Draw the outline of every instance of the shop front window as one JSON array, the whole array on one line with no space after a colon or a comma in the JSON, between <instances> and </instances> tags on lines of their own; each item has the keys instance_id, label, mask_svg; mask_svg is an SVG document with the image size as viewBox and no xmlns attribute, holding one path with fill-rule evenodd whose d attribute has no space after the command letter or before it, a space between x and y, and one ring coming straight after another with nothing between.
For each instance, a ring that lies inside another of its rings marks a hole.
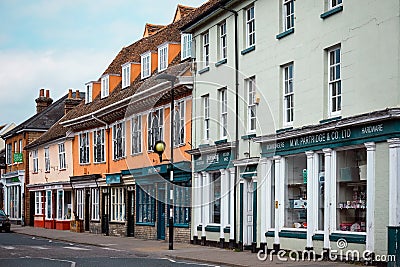
<instances>
[{"instance_id":1,"label":"shop front window","mask_svg":"<svg viewBox=\"0 0 400 267\"><path fill-rule=\"evenodd\" d=\"M286 158L285 177L285 214L284 227L291 228L307 228L307 171L307 159L305 154L300 155L292 156Z\"/></svg>"},{"instance_id":2,"label":"shop front window","mask_svg":"<svg viewBox=\"0 0 400 267\"><path fill-rule=\"evenodd\" d=\"M49 190L47 191L46 192L46 206L45 210L46 214L46 219L52 219L52 192L53 191Z\"/></svg>"},{"instance_id":3,"label":"shop front window","mask_svg":"<svg viewBox=\"0 0 400 267\"><path fill-rule=\"evenodd\" d=\"M21 215L20 210L20 186L10 186L8 192L8 198L10 202L9 210L8 214L10 218L20 218Z\"/></svg>"},{"instance_id":4,"label":"shop front window","mask_svg":"<svg viewBox=\"0 0 400 267\"><path fill-rule=\"evenodd\" d=\"M343 231L360 232L366 232L366 216L367 204L366 199L367 179L367 152L365 148L361 148L359 149L354 149L337 152L337 200L337 230Z\"/></svg>"},{"instance_id":5,"label":"shop front window","mask_svg":"<svg viewBox=\"0 0 400 267\"><path fill-rule=\"evenodd\" d=\"M221 205L221 176L220 172L212 174L211 173L211 178L210 183L211 181L210 190L210 222L213 223L220 223Z\"/></svg>"},{"instance_id":6,"label":"shop front window","mask_svg":"<svg viewBox=\"0 0 400 267\"><path fill-rule=\"evenodd\" d=\"M318 230L324 230L324 215L325 195L325 159L324 154L318 154Z\"/></svg>"},{"instance_id":7,"label":"shop front window","mask_svg":"<svg viewBox=\"0 0 400 267\"><path fill-rule=\"evenodd\" d=\"M155 190L153 185L142 185L137 187L137 222L140 223L154 223L155 221L155 199L151 196L154 196Z\"/></svg>"}]
</instances>

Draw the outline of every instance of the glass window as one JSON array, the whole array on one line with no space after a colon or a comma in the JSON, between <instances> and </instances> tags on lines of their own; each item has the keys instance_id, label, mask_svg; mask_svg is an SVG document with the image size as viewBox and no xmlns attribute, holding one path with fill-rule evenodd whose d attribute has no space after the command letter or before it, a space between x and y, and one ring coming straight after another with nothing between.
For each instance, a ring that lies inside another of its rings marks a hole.
<instances>
[{"instance_id":1,"label":"glass window","mask_svg":"<svg viewBox=\"0 0 400 267\"><path fill-rule=\"evenodd\" d=\"M174 146L184 145L185 143L185 106L184 101L178 101L175 105L174 129Z\"/></svg>"},{"instance_id":2,"label":"glass window","mask_svg":"<svg viewBox=\"0 0 400 267\"><path fill-rule=\"evenodd\" d=\"M149 77L151 74L151 53L149 52L141 56L141 78L143 79Z\"/></svg>"},{"instance_id":3,"label":"glass window","mask_svg":"<svg viewBox=\"0 0 400 267\"><path fill-rule=\"evenodd\" d=\"M294 28L294 0L283 0L283 19L284 31L290 30L290 29Z\"/></svg>"},{"instance_id":4,"label":"glass window","mask_svg":"<svg viewBox=\"0 0 400 267\"><path fill-rule=\"evenodd\" d=\"M77 210L76 215L78 219L83 219L84 217L84 191L83 189L80 189L76 190L76 196Z\"/></svg>"},{"instance_id":5,"label":"glass window","mask_svg":"<svg viewBox=\"0 0 400 267\"><path fill-rule=\"evenodd\" d=\"M19 186L10 186L7 191L9 201L9 209L8 214L10 218L14 218L19 219L21 216L20 204L21 192L21 187Z\"/></svg>"},{"instance_id":6,"label":"glass window","mask_svg":"<svg viewBox=\"0 0 400 267\"><path fill-rule=\"evenodd\" d=\"M121 221L119 222L125 221L125 200L124 196L125 196L124 188L120 187L118 188L111 188L111 220L114 221Z\"/></svg>"},{"instance_id":7,"label":"glass window","mask_svg":"<svg viewBox=\"0 0 400 267\"><path fill-rule=\"evenodd\" d=\"M79 133L79 137L80 155L80 164L85 164L89 163L89 132Z\"/></svg>"},{"instance_id":8,"label":"glass window","mask_svg":"<svg viewBox=\"0 0 400 267\"><path fill-rule=\"evenodd\" d=\"M187 183L177 183L175 187L174 188L174 224L183 225L189 225L190 219L190 213L191 201L190 197L191 193L190 192L191 188L190 186L190 182L185 182Z\"/></svg>"},{"instance_id":9,"label":"glass window","mask_svg":"<svg viewBox=\"0 0 400 267\"><path fill-rule=\"evenodd\" d=\"M152 185L141 185L136 187L137 189L137 222L140 223L154 223L155 221L155 199L151 196L154 196L155 192L154 186Z\"/></svg>"},{"instance_id":10,"label":"glass window","mask_svg":"<svg viewBox=\"0 0 400 267\"><path fill-rule=\"evenodd\" d=\"M92 208L91 209L91 219L94 220L99 220L100 216L99 205L99 190L98 188L95 188L91 189L91 204Z\"/></svg>"},{"instance_id":11,"label":"glass window","mask_svg":"<svg viewBox=\"0 0 400 267\"><path fill-rule=\"evenodd\" d=\"M205 67L209 66L209 59L210 61L209 54L209 34L208 32L202 35L203 45L203 66Z\"/></svg>"},{"instance_id":12,"label":"glass window","mask_svg":"<svg viewBox=\"0 0 400 267\"><path fill-rule=\"evenodd\" d=\"M97 163L105 162L105 130L103 129L99 129L101 130L95 130L93 133L93 138L94 158L94 162Z\"/></svg>"},{"instance_id":13,"label":"glass window","mask_svg":"<svg viewBox=\"0 0 400 267\"><path fill-rule=\"evenodd\" d=\"M9 142L6 146L6 164L12 164L12 146Z\"/></svg>"},{"instance_id":14,"label":"glass window","mask_svg":"<svg viewBox=\"0 0 400 267\"><path fill-rule=\"evenodd\" d=\"M131 75L130 68L130 63L125 65L122 68L122 88L125 88L130 86L130 73Z\"/></svg>"},{"instance_id":15,"label":"glass window","mask_svg":"<svg viewBox=\"0 0 400 267\"><path fill-rule=\"evenodd\" d=\"M247 37L246 41L247 47L250 47L255 45L255 20L254 5L246 10L246 23L247 29L246 27L247 33Z\"/></svg>"},{"instance_id":16,"label":"glass window","mask_svg":"<svg viewBox=\"0 0 400 267\"><path fill-rule=\"evenodd\" d=\"M203 99L203 107L204 125L204 138L205 140L209 140L210 136L210 122L209 105L209 95L207 95L202 97Z\"/></svg>"},{"instance_id":17,"label":"glass window","mask_svg":"<svg viewBox=\"0 0 400 267\"><path fill-rule=\"evenodd\" d=\"M103 98L108 97L109 93L109 75L106 76L101 78L101 98Z\"/></svg>"},{"instance_id":18,"label":"glass window","mask_svg":"<svg viewBox=\"0 0 400 267\"><path fill-rule=\"evenodd\" d=\"M50 160L49 149L48 147L44 149L45 157L45 172L50 172Z\"/></svg>"},{"instance_id":19,"label":"glass window","mask_svg":"<svg viewBox=\"0 0 400 267\"><path fill-rule=\"evenodd\" d=\"M341 6L342 4L342 0L329 0L329 7L330 9L334 8L338 6Z\"/></svg>"},{"instance_id":20,"label":"glass window","mask_svg":"<svg viewBox=\"0 0 400 267\"><path fill-rule=\"evenodd\" d=\"M115 160L121 159L121 158L125 157L125 126L124 122L116 123L113 127L113 145L114 149L113 158Z\"/></svg>"},{"instance_id":21,"label":"glass window","mask_svg":"<svg viewBox=\"0 0 400 267\"><path fill-rule=\"evenodd\" d=\"M92 83L88 83L90 84L86 84L86 90L85 99L85 103L87 104L92 102L93 84Z\"/></svg>"},{"instance_id":22,"label":"glass window","mask_svg":"<svg viewBox=\"0 0 400 267\"><path fill-rule=\"evenodd\" d=\"M181 39L181 59L183 60L187 58L191 57L191 52L192 38L192 34L182 34Z\"/></svg>"},{"instance_id":23,"label":"glass window","mask_svg":"<svg viewBox=\"0 0 400 267\"><path fill-rule=\"evenodd\" d=\"M227 57L227 34L226 27L226 23L225 21L219 25L219 29L220 39L219 37L220 45L220 59L226 59Z\"/></svg>"},{"instance_id":24,"label":"glass window","mask_svg":"<svg viewBox=\"0 0 400 267\"><path fill-rule=\"evenodd\" d=\"M210 222L213 223L219 223L221 222L220 218L221 206L221 176L220 172L216 173L213 173L209 175L211 176L210 183L211 183L210 188Z\"/></svg>"},{"instance_id":25,"label":"glass window","mask_svg":"<svg viewBox=\"0 0 400 267\"><path fill-rule=\"evenodd\" d=\"M158 49L158 70L159 72L165 70L168 66L168 44L167 44L160 47Z\"/></svg>"},{"instance_id":26,"label":"glass window","mask_svg":"<svg viewBox=\"0 0 400 267\"><path fill-rule=\"evenodd\" d=\"M247 88L247 93L248 101L247 105L248 115L248 132L254 132L256 129L256 100L255 102L256 96L256 92L255 77L252 77L246 80Z\"/></svg>"},{"instance_id":27,"label":"glass window","mask_svg":"<svg viewBox=\"0 0 400 267\"><path fill-rule=\"evenodd\" d=\"M53 218L52 209L52 192L51 190L47 190L46 193L46 200L45 213L46 219L51 219Z\"/></svg>"},{"instance_id":28,"label":"glass window","mask_svg":"<svg viewBox=\"0 0 400 267\"><path fill-rule=\"evenodd\" d=\"M142 152L142 117L141 115L137 115L133 117L131 122L132 128L131 132L132 136L131 145L132 143L132 154L137 154Z\"/></svg>"},{"instance_id":29,"label":"glass window","mask_svg":"<svg viewBox=\"0 0 400 267\"><path fill-rule=\"evenodd\" d=\"M359 149L354 149L337 152L337 186L336 190L337 198L337 230L357 232L366 232L366 218L367 204L366 200L367 178L367 152L365 148L361 148Z\"/></svg>"},{"instance_id":30,"label":"glass window","mask_svg":"<svg viewBox=\"0 0 400 267\"><path fill-rule=\"evenodd\" d=\"M319 153L318 156L318 230L324 230L324 217L325 209L324 211L325 195L325 159L324 154Z\"/></svg>"},{"instance_id":31,"label":"glass window","mask_svg":"<svg viewBox=\"0 0 400 267\"><path fill-rule=\"evenodd\" d=\"M43 205L42 192L40 191L36 191L35 194L35 215L42 215L43 213Z\"/></svg>"},{"instance_id":32,"label":"glass window","mask_svg":"<svg viewBox=\"0 0 400 267\"><path fill-rule=\"evenodd\" d=\"M284 94L283 98L284 102L284 124L286 125L290 124L289 125L293 122L294 108L294 96L293 75L293 63L291 63L283 68L284 76L283 74L284 81L283 79L284 87Z\"/></svg>"},{"instance_id":33,"label":"glass window","mask_svg":"<svg viewBox=\"0 0 400 267\"><path fill-rule=\"evenodd\" d=\"M307 228L307 158L305 154L303 155L290 156L286 158L285 163L286 163L285 170L285 192L284 196L285 206L285 216L284 227L293 228Z\"/></svg>"},{"instance_id":34,"label":"glass window","mask_svg":"<svg viewBox=\"0 0 400 267\"><path fill-rule=\"evenodd\" d=\"M163 113L163 109L159 109L149 113L148 118L148 151L152 151L154 146L157 141L159 141L163 140L163 118L164 120Z\"/></svg>"},{"instance_id":35,"label":"glass window","mask_svg":"<svg viewBox=\"0 0 400 267\"><path fill-rule=\"evenodd\" d=\"M220 98L220 113L221 111L220 117L221 135L221 137L222 139L227 138L227 114L228 116L227 107L227 90L226 88L219 90Z\"/></svg>"},{"instance_id":36,"label":"glass window","mask_svg":"<svg viewBox=\"0 0 400 267\"><path fill-rule=\"evenodd\" d=\"M37 150L33 150L33 156L32 154L33 162L33 171L34 173L38 173L38 150L36 149Z\"/></svg>"},{"instance_id":37,"label":"glass window","mask_svg":"<svg viewBox=\"0 0 400 267\"><path fill-rule=\"evenodd\" d=\"M341 95L342 97L341 80L341 49L342 48L338 47L328 51L329 63L329 92L330 114L335 115L340 113L342 105L342 100Z\"/></svg>"},{"instance_id":38,"label":"glass window","mask_svg":"<svg viewBox=\"0 0 400 267\"><path fill-rule=\"evenodd\" d=\"M62 190L58 190L57 193L57 219L60 220L64 219L64 191Z\"/></svg>"},{"instance_id":39,"label":"glass window","mask_svg":"<svg viewBox=\"0 0 400 267\"><path fill-rule=\"evenodd\" d=\"M65 150L65 144L63 143L59 144L58 143L59 159L59 169L61 170L66 169L66 165Z\"/></svg>"},{"instance_id":40,"label":"glass window","mask_svg":"<svg viewBox=\"0 0 400 267\"><path fill-rule=\"evenodd\" d=\"M20 139L19 142L19 153L23 153L23 146L22 139Z\"/></svg>"}]
</instances>

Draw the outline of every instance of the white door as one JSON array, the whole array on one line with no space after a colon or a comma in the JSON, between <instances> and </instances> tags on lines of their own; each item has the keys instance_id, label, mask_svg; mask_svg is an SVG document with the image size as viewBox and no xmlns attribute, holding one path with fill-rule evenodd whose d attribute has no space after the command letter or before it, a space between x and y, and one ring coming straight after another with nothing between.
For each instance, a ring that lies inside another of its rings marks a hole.
<instances>
[{"instance_id":1,"label":"white door","mask_svg":"<svg viewBox=\"0 0 400 267\"><path fill-rule=\"evenodd\" d=\"M244 201L243 205L244 209L243 213L244 215L243 220L244 228L243 226L244 232L243 241L243 245L251 245L253 241L253 194L254 196L253 189L253 184L252 180L246 180L244 183L243 201Z\"/></svg>"}]
</instances>

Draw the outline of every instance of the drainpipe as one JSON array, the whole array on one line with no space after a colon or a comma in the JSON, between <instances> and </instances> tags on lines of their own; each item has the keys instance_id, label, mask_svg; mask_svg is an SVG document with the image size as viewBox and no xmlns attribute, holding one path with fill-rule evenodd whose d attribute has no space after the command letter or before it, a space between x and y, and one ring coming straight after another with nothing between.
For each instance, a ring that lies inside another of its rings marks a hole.
<instances>
[{"instance_id":1,"label":"drainpipe","mask_svg":"<svg viewBox=\"0 0 400 267\"><path fill-rule=\"evenodd\" d=\"M238 127L239 121L239 68L239 58L238 35L238 12L234 10L226 8L226 7L221 5L220 8L234 14L235 20L235 77L235 111L236 115L235 122L235 148L234 159L239 159L239 131ZM237 190L237 182L238 172L236 169L235 173L234 194L234 199L235 203L233 203L236 208ZM231 222L231 229L234 229L235 225L237 225L237 218L236 209L234 209L234 223ZM232 250L236 241L236 234L234 240L230 240L229 246Z\"/></svg>"}]
</instances>

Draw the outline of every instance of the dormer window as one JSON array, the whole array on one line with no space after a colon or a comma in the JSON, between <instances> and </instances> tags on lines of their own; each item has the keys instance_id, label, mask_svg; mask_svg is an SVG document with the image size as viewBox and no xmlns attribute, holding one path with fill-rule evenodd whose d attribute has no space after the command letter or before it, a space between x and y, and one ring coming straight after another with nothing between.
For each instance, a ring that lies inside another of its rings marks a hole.
<instances>
[{"instance_id":1,"label":"dormer window","mask_svg":"<svg viewBox=\"0 0 400 267\"><path fill-rule=\"evenodd\" d=\"M102 77L101 80L101 98L104 98L109 96L109 75Z\"/></svg>"},{"instance_id":2,"label":"dormer window","mask_svg":"<svg viewBox=\"0 0 400 267\"><path fill-rule=\"evenodd\" d=\"M125 88L130 86L130 79L131 73L130 69L131 65L132 64L128 63L122 66L122 88Z\"/></svg>"},{"instance_id":3,"label":"dormer window","mask_svg":"<svg viewBox=\"0 0 400 267\"><path fill-rule=\"evenodd\" d=\"M87 104L92 102L93 85L92 83L91 83L87 83L86 86L85 102Z\"/></svg>"},{"instance_id":4,"label":"dormer window","mask_svg":"<svg viewBox=\"0 0 400 267\"><path fill-rule=\"evenodd\" d=\"M164 70L168 67L168 44L167 44L160 46L158 49L158 71L160 72Z\"/></svg>"},{"instance_id":5,"label":"dormer window","mask_svg":"<svg viewBox=\"0 0 400 267\"><path fill-rule=\"evenodd\" d=\"M151 52L147 52L141 56L141 78L143 79L149 77L151 73Z\"/></svg>"},{"instance_id":6,"label":"dormer window","mask_svg":"<svg viewBox=\"0 0 400 267\"><path fill-rule=\"evenodd\" d=\"M192 34L182 34L181 37L181 59L183 60L187 58L191 57L192 38Z\"/></svg>"}]
</instances>

